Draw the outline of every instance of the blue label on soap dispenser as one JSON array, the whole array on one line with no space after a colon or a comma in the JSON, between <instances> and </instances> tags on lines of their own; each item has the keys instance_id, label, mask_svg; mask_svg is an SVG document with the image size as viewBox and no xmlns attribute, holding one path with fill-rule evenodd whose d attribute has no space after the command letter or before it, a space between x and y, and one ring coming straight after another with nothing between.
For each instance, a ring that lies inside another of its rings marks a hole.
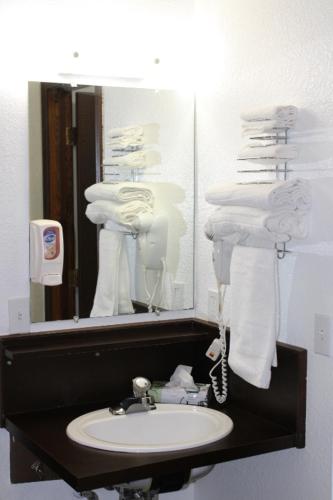
<instances>
[{"instance_id":1,"label":"blue label on soap dispenser","mask_svg":"<svg viewBox=\"0 0 333 500\"><path fill-rule=\"evenodd\" d=\"M56 227L49 227L44 230L43 235L44 257L46 260L50 260L54 259L58 256L59 252L59 229Z\"/></svg>"}]
</instances>

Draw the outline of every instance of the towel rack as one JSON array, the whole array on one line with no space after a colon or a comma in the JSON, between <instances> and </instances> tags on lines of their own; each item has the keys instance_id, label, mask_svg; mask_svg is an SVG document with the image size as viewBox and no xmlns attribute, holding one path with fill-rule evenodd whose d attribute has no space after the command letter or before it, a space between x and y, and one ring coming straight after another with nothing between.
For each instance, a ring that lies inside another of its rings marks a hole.
<instances>
[{"instance_id":1,"label":"towel rack","mask_svg":"<svg viewBox=\"0 0 333 500\"><path fill-rule=\"evenodd\" d=\"M256 169L254 168L237 170L238 173L265 173L270 172L275 173L275 179L280 180L280 174L282 174L283 180L287 180L287 174L293 171L293 169L288 168L288 161L277 161L275 167L269 168L260 168ZM248 138L251 140L274 140L276 144L282 143L287 144L288 142L288 132L289 128L273 128L274 133L270 135L259 136L252 136ZM275 243L275 247L277 254L277 259L282 260L288 253L292 253L291 251L286 249L286 242L281 243ZM237 184L270 184L275 181L269 181L265 180L261 181L255 180L257 181L239 182ZM238 158L238 161L265 160L272 158L264 156L260 158Z\"/></svg>"}]
</instances>

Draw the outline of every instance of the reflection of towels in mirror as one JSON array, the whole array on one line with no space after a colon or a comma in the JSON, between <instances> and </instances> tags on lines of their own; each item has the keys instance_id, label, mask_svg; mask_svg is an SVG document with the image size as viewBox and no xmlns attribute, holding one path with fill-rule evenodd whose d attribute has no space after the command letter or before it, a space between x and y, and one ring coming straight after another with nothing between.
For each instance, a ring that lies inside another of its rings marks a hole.
<instances>
[{"instance_id":1,"label":"reflection of towels in mirror","mask_svg":"<svg viewBox=\"0 0 333 500\"><path fill-rule=\"evenodd\" d=\"M113 128L108 131L108 137L115 141L119 138L129 137L132 138L142 138L142 144L157 144L159 141L159 131L160 127L158 123L151 123L149 124L142 124L119 128Z\"/></svg>"},{"instance_id":2,"label":"reflection of towels in mirror","mask_svg":"<svg viewBox=\"0 0 333 500\"><path fill-rule=\"evenodd\" d=\"M119 224L123 224L125 225L132 224L139 214L144 213L152 213L152 209L150 205L144 202L136 200L121 204L108 200L97 200L88 204L86 210L86 215L90 221L96 224L104 224L107 220L111 220Z\"/></svg>"},{"instance_id":3,"label":"reflection of towels in mirror","mask_svg":"<svg viewBox=\"0 0 333 500\"><path fill-rule=\"evenodd\" d=\"M85 190L85 197L90 203L99 200L110 200L118 203L122 203L130 201L142 201L152 206L154 203L154 197L152 185L150 184L135 182L106 182L106 181L98 183L92 185Z\"/></svg>"},{"instance_id":4,"label":"reflection of towels in mirror","mask_svg":"<svg viewBox=\"0 0 333 500\"><path fill-rule=\"evenodd\" d=\"M111 316L121 314L129 314L134 313L134 311L130 297L130 281L128 259L124 240L125 236L121 232L102 229L99 234L99 266L97 283L93 307L90 316L95 317Z\"/></svg>"},{"instance_id":5,"label":"reflection of towels in mirror","mask_svg":"<svg viewBox=\"0 0 333 500\"><path fill-rule=\"evenodd\" d=\"M140 151L136 151L125 155L113 156L103 161L103 165L107 166L116 167L143 168L150 167L157 164L161 163L161 157L159 151L149 150L142 150Z\"/></svg>"}]
</instances>

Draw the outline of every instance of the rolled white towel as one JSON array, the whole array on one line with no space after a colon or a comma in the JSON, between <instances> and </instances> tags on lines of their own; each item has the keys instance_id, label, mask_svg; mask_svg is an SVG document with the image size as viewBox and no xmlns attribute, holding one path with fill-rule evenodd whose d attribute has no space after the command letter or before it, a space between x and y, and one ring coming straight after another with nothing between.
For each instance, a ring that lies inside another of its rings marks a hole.
<instances>
[{"instance_id":1,"label":"rolled white towel","mask_svg":"<svg viewBox=\"0 0 333 500\"><path fill-rule=\"evenodd\" d=\"M272 133L276 134L279 129L286 129L294 127L295 123L295 119L288 119L284 120L268 120L248 122L242 122L242 131L243 135L258 135Z\"/></svg>"},{"instance_id":2,"label":"rolled white towel","mask_svg":"<svg viewBox=\"0 0 333 500\"><path fill-rule=\"evenodd\" d=\"M242 113L240 115L243 120L252 122L253 121L276 120L295 120L297 116L298 111L296 107L292 105L285 105L283 106L279 105L274 106L270 106L257 109Z\"/></svg>"},{"instance_id":3,"label":"rolled white towel","mask_svg":"<svg viewBox=\"0 0 333 500\"><path fill-rule=\"evenodd\" d=\"M244 147L240 152L238 156L238 160L246 160L258 163L269 164L274 164L278 161L287 161L295 159L298 155L298 151L296 145L276 144L277 145L258 147Z\"/></svg>"},{"instance_id":4,"label":"rolled white towel","mask_svg":"<svg viewBox=\"0 0 333 500\"><path fill-rule=\"evenodd\" d=\"M123 136L138 137L143 137L146 141L154 143L158 142L159 128L159 124L155 123L150 123L148 124L142 124L119 128L113 128L109 130L107 134L109 138L118 138Z\"/></svg>"},{"instance_id":5,"label":"rolled white towel","mask_svg":"<svg viewBox=\"0 0 333 500\"><path fill-rule=\"evenodd\" d=\"M226 205L239 206L246 206L269 210L279 208L295 210L293 209L308 210L311 208L311 192L309 182L303 179L294 179L286 181L275 181L271 183L253 184L247 184L227 183L215 185L207 191L205 198L208 203L222 206Z\"/></svg>"},{"instance_id":6,"label":"rolled white towel","mask_svg":"<svg viewBox=\"0 0 333 500\"><path fill-rule=\"evenodd\" d=\"M122 136L114 138L107 142L107 145L111 147L114 150L128 150L128 148L132 148L132 150L135 150L145 145L146 143L143 136L133 135L131 136Z\"/></svg>"},{"instance_id":7,"label":"rolled white towel","mask_svg":"<svg viewBox=\"0 0 333 500\"><path fill-rule=\"evenodd\" d=\"M157 164L161 162L160 153L156 151L150 150L142 150L119 156L113 156L110 158L105 160L104 164L114 167L142 168L150 167Z\"/></svg>"},{"instance_id":8,"label":"rolled white towel","mask_svg":"<svg viewBox=\"0 0 333 500\"><path fill-rule=\"evenodd\" d=\"M255 237L257 239L264 239L276 242L286 242L293 238L301 239L307 237L308 225L307 212L296 210L282 210L269 211L251 207L243 206L223 206L215 210L209 217L204 229L207 237L215 241L235 233L241 233L240 244L249 236Z\"/></svg>"},{"instance_id":9,"label":"rolled white towel","mask_svg":"<svg viewBox=\"0 0 333 500\"><path fill-rule=\"evenodd\" d=\"M135 135L138 136L142 136L144 132L143 126L139 125L135 125L137 126L131 126L119 128L113 128L108 131L107 135L111 138L123 136L131 136Z\"/></svg>"},{"instance_id":10,"label":"rolled white towel","mask_svg":"<svg viewBox=\"0 0 333 500\"><path fill-rule=\"evenodd\" d=\"M127 203L119 204L108 200L97 200L87 205L86 214L90 221L96 224L105 224L109 219L119 224L127 225L127 226L132 224L140 214L147 213L152 213L152 209L150 205L141 201L131 201Z\"/></svg>"},{"instance_id":11,"label":"rolled white towel","mask_svg":"<svg viewBox=\"0 0 333 500\"><path fill-rule=\"evenodd\" d=\"M104 181L104 182L97 183L87 188L84 194L87 201L92 202L99 200L108 200L120 203L124 203L135 200L144 202L151 206L154 204L154 195L151 187L144 183L134 182L108 182Z\"/></svg>"}]
</instances>

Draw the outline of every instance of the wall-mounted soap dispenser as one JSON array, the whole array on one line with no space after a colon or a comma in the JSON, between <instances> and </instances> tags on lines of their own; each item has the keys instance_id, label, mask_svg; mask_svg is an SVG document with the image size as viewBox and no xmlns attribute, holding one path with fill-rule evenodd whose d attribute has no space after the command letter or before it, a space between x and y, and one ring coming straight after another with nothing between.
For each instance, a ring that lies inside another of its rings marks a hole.
<instances>
[{"instance_id":1,"label":"wall-mounted soap dispenser","mask_svg":"<svg viewBox=\"0 0 333 500\"><path fill-rule=\"evenodd\" d=\"M51 286L60 285L62 282L63 258L63 233L61 224L53 220L42 219L40 220L34 220L30 222L30 275L32 282L39 283L43 285Z\"/></svg>"}]
</instances>

